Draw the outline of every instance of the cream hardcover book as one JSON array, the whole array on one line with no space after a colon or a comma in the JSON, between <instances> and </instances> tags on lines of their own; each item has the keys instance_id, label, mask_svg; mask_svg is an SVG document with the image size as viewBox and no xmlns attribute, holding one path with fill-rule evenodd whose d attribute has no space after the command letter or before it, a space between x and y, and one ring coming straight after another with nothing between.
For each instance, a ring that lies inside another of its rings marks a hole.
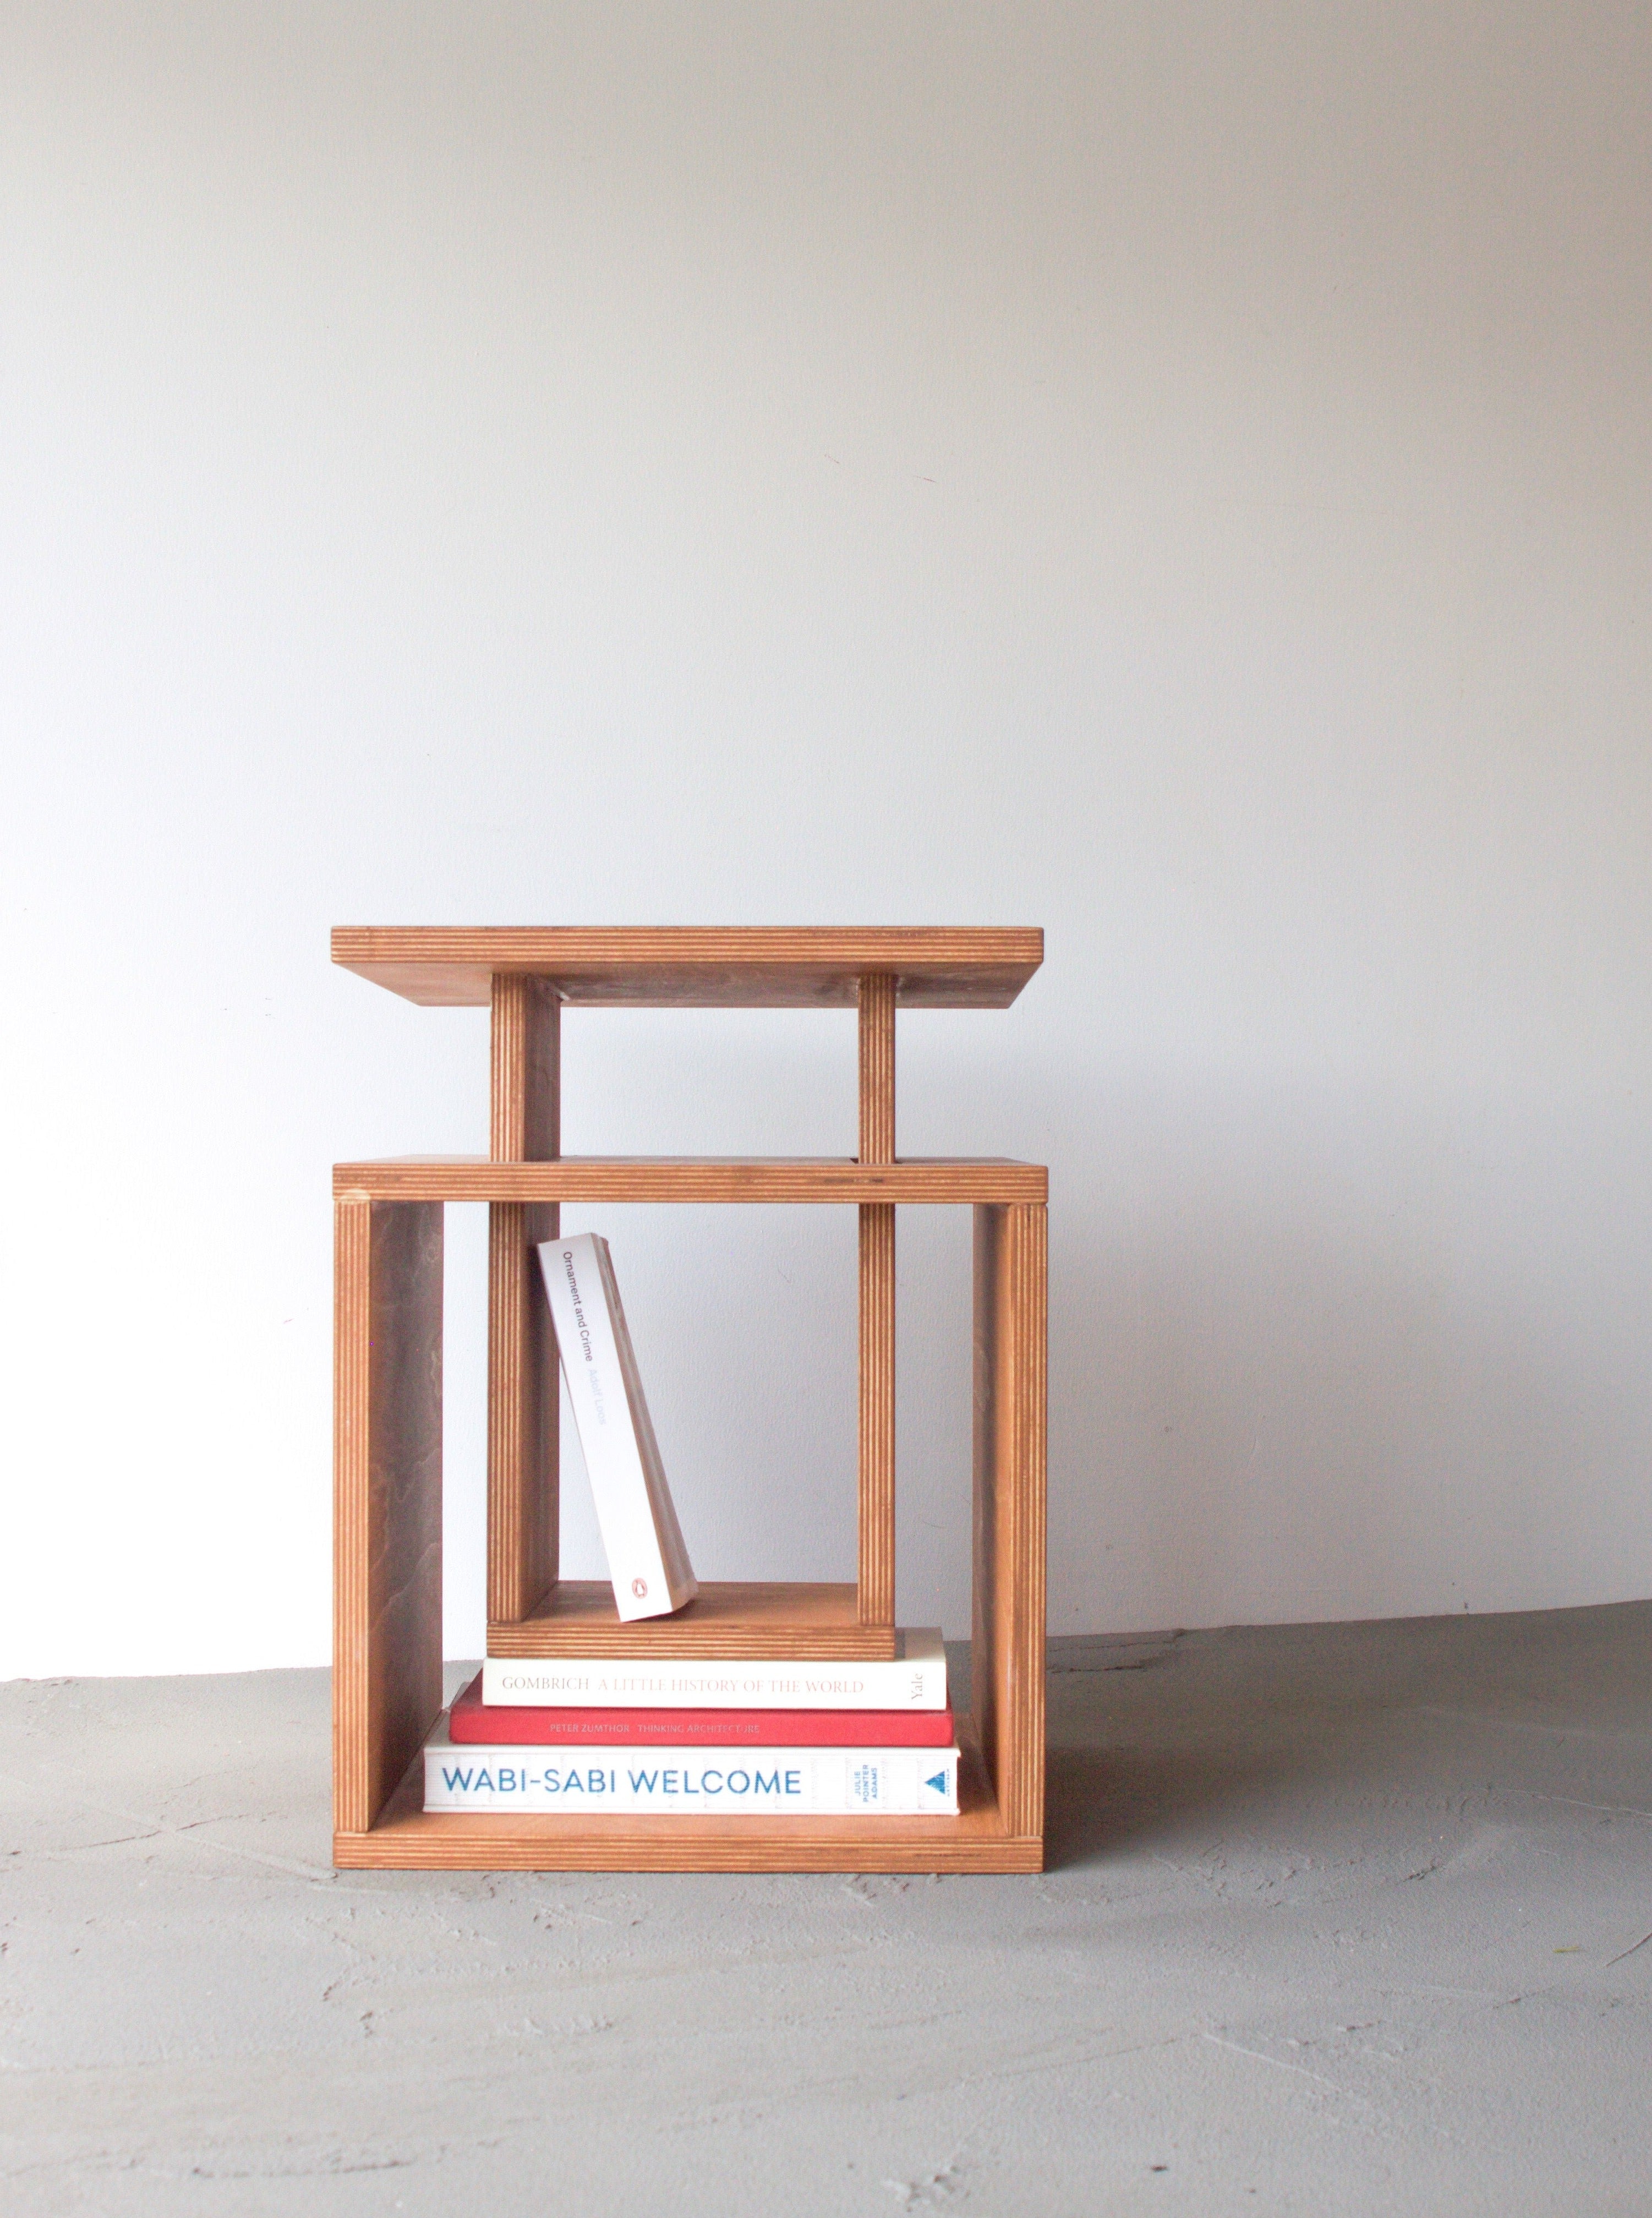
<instances>
[{"instance_id":1,"label":"cream hardcover book","mask_svg":"<svg viewBox=\"0 0 1652 2218\"><path fill-rule=\"evenodd\" d=\"M594 1707L632 1706L681 1708L715 1707L841 1711L940 1711L948 1702L947 1664L939 1628L905 1631L899 1657L889 1660L810 1660L759 1658L486 1658L481 1699L488 1705Z\"/></svg>"},{"instance_id":2,"label":"cream hardcover book","mask_svg":"<svg viewBox=\"0 0 1652 2218\"><path fill-rule=\"evenodd\" d=\"M630 1621L668 1614L689 1602L698 1591L662 1465L605 1240L588 1232L541 1243L537 1248L565 1378L591 1484L619 1617Z\"/></svg>"}]
</instances>

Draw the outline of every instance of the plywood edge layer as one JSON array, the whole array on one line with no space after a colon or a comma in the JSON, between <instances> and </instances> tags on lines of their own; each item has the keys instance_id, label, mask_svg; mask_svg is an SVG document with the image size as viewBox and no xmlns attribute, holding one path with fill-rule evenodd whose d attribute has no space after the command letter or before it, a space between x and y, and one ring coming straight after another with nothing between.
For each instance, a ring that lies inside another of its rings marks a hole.
<instances>
[{"instance_id":1,"label":"plywood edge layer","mask_svg":"<svg viewBox=\"0 0 1652 2218\"><path fill-rule=\"evenodd\" d=\"M516 1832L497 1836L486 1844L427 1833L415 1825L399 1825L368 1834L335 1835L332 1862L337 1869L594 1871L806 1872L825 1874L1034 1874L1045 1868L1043 1840L979 1837L944 1843L900 1838L901 1819L869 1820L850 1841L779 1840L760 1821L752 1820L752 1839L689 1843L640 1839L606 1841L587 1836L559 1840Z\"/></svg>"},{"instance_id":2,"label":"plywood edge layer","mask_svg":"<svg viewBox=\"0 0 1652 2218\"><path fill-rule=\"evenodd\" d=\"M915 1205L1040 1204L1048 1199L1048 1168L1005 1159L910 1159L887 1165L857 1163L851 1159L561 1157L540 1162L499 1162L483 1157L428 1156L344 1162L333 1167L334 1196L400 1201L770 1203L774 1204L885 1202Z\"/></svg>"},{"instance_id":3,"label":"plywood edge layer","mask_svg":"<svg viewBox=\"0 0 1652 2218\"><path fill-rule=\"evenodd\" d=\"M645 1660L652 1657L688 1661L739 1661L759 1652L768 1659L833 1663L894 1661L898 1652L894 1628L880 1626L828 1629L779 1628L769 1622L701 1628L679 1628L677 1637L639 1642L632 1637L635 1628L622 1628L613 1635L593 1634L586 1628L540 1620L488 1620L486 1651L491 1657L519 1661L590 1657L614 1660Z\"/></svg>"}]
</instances>

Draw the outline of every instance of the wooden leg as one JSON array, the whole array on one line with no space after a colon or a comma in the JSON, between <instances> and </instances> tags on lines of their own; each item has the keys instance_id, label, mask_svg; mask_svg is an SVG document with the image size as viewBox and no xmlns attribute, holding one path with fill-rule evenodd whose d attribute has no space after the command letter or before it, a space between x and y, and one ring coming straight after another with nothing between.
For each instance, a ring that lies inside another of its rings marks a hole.
<instances>
[{"instance_id":1,"label":"wooden leg","mask_svg":"<svg viewBox=\"0 0 1652 2218\"><path fill-rule=\"evenodd\" d=\"M893 1205L863 1205L859 1210L858 1615L862 1626L894 1626L895 1493L895 1211ZM868 1163L893 1163L895 1146L895 1017L897 981L892 974L870 974L860 979L858 990L859 1161Z\"/></svg>"},{"instance_id":2,"label":"wooden leg","mask_svg":"<svg viewBox=\"0 0 1652 2218\"><path fill-rule=\"evenodd\" d=\"M511 1204L489 1207L487 1609L489 1620L515 1622L526 1618L558 1576L558 1381L556 1353L535 1248L535 1242L557 1236L558 1211Z\"/></svg>"},{"instance_id":3,"label":"wooden leg","mask_svg":"<svg viewBox=\"0 0 1652 2218\"><path fill-rule=\"evenodd\" d=\"M981 1744L1007 1833L1018 1837L1043 1834L1045 1751L1047 1211L1043 1205L987 1205L974 1211L974 1587L972 1700Z\"/></svg>"},{"instance_id":4,"label":"wooden leg","mask_svg":"<svg viewBox=\"0 0 1652 2218\"><path fill-rule=\"evenodd\" d=\"M443 1214L441 1204L381 1204L346 1197L336 1204L334 1764L335 1827L341 1835L368 1832L416 1755L442 1705L442 1365Z\"/></svg>"},{"instance_id":5,"label":"wooden leg","mask_svg":"<svg viewBox=\"0 0 1652 2218\"><path fill-rule=\"evenodd\" d=\"M893 1626L894 1620L895 1403L895 1211L894 1205L862 1205L859 1217L858 1607L861 1625Z\"/></svg>"},{"instance_id":6,"label":"wooden leg","mask_svg":"<svg viewBox=\"0 0 1652 2218\"><path fill-rule=\"evenodd\" d=\"M527 1617L558 1577L558 1372L554 1336L534 1247L559 1234L558 1208L504 1203L489 1207L487 1609L489 1620L515 1622ZM546 1160L560 1153L560 1006L554 986L544 981L511 975L493 979L489 1154L498 1161Z\"/></svg>"},{"instance_id":7,"label":"wooden leg","mask_svg":"<svg viewBox=\"0 0 1652 2218\"><path fill-rule=\"evenodd\" d=\"M898 981L890 974L870 974L860 979L858 991L858 1159L864 1163L890 1163L895 1160L896 1075L895 1067L895 1018Z\"/></svg>"}]
</instances>

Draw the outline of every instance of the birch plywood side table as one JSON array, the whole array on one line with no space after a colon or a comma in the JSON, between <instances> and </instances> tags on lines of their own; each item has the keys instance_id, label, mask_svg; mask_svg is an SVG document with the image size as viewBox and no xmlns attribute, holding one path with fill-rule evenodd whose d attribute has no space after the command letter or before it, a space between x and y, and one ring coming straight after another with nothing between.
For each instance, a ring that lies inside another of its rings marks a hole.
<instances>
[{"instance_id":1,"label":"birch plywood side table","mask_svg":"<svg viewBox=\"0 0 1652 2218\"><path fill-rule=\"evenodd\" d=\"M899 1007L1005 1009L1043 961L1042 932L993 929L337 929L334 962L419 1004L491 1008L490 1150L486 1158L403 1158L336 1166L334 1855L339 1867L1018 1871L1042 1868L1044 1795L1046 1169L999 1159L901 1159L895 1152L895 1021ZM490 1654L884 1658L894 1656L894 1277L896 1211L902 1203L950 1204L974 1210L973 1716L962 1719L959 1818L458 1817L423 1812L420 1747L442 1708L441 1398L443 1213L450 1201L489 1206L487 1603ZM710 1583L678 1614L622 1626L606 1584L559 1577L556 1358L533 1245L557 1235L562 1202L821 1203L859 1211L858 1556L852 1583ZM560 1021L563 1006L857 1007L859 1013L859 1134L853 1158L568 1158L560 1149Z\"/></svg>"}]
</instances>

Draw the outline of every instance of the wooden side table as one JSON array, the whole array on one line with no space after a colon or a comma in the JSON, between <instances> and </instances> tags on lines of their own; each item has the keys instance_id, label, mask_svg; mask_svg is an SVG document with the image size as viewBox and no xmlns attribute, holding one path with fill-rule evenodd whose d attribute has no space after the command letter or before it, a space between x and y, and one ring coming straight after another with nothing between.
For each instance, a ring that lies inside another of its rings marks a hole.
<instances>
[{"instance_id":1,"label":"wooden side table","mask_svg":"<svg viewBox=\"0 0 1652 2218\"><path fill-rule=\"evenodd\" d=\"M337 929L333 960L421 1005L491 1007L490 1155L349 1163L336 1166L334 1862L347 1868L807 1869L857 1871L1024 1871L1042 1868L1044 1791L1047 1170L997 1159L900 1159L895 1153L895 1016L898 1007L1006 1008L1043 961L1042 932L993 929ZM962 1719L958 1818L427 1815L422 1809L422 1744L442 1707L441 1396L443 1211L461 1200L489 1205L488 1647L490 1654L887 1658L894 1656L894 1212L902 1202L970 1205L974 1220L973 1715ZM858 1577L849 1583L708 1583L681 1614L622 1626L606 1582L562 1581L557 1569L557 1360L533 1248L558 1232L561 1202L848 1204L859 1211ZM562 1006L858 1007L859 1147L846 1159L564 1157L560 1148L560 1017Z\"/></svg>"}]
</instances>

